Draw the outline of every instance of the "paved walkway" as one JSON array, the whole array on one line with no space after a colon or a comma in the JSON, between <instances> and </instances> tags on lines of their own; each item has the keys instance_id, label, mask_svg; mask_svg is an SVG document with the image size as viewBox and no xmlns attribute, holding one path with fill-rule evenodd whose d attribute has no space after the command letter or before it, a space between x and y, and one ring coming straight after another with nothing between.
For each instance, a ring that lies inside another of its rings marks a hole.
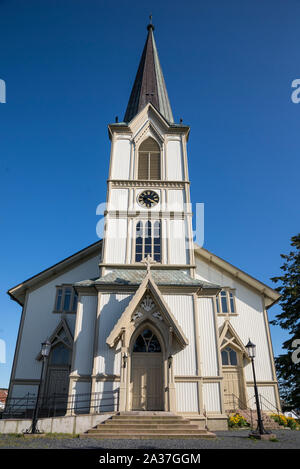
<instances>
[{"instance_id":1,"label":"paved walkway","mask_svg":"<svg viewBox=\"0 0 300 469\"><path fill-rule=\"evenodd\" d=\"M300 449L300 431L282 430L276 431L277 441L263 441L253 440L248 438L249 430L241 430L237 431L230 431L216 432L217 438L213 440L141 440L107 440L85 439L59 437L26 439L22 437L18 437L6 435L0 435L0 449L13 448L66 449L123 449L204 449Z\"/></svg>"}]
</instances>

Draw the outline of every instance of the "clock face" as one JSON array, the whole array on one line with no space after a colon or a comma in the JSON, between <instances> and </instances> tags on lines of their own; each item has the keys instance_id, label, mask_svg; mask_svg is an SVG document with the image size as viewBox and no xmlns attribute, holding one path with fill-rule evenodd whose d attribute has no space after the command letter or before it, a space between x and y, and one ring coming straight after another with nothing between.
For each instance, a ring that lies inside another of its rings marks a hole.
<instances>
[{"instance_id":1,"label":"clock face","mask_svg":"<svg viewBox=\"0 0 300 469\"><path fill-rule=\"evenodd\" d=\"M150 190L146 190L144 191L138 195L137 199L139 204L144 207L148 208L152 208L154 206L159 202L159 198L158 194L154 191Z\"/></svg>"}]
</instances>

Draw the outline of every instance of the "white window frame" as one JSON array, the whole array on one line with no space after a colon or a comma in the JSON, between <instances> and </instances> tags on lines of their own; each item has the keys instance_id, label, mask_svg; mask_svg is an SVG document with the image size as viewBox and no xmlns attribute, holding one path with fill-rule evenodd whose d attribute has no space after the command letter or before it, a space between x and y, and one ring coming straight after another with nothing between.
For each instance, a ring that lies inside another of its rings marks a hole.
<instances>
[{"instance_id":1,"label":"white window frame","mask_svg":"<svg viewBox=\"0 0 300 469\"><path fill-rule=\"evenodd\" d=\"M150 256L154 259L155 254L154 251L154 239L156 239L154 236L154 226L156 222L159 222L160 228L160 261L155 261L159 264L162 264L163 253L162 250L162 220L160 219L141 219L136 221L134 228L134 235L133 239L134 243L133 256L133 262L138 263L142 261L136 261L136 234L137 226L140 222L141 223L143 228L142 229L144 234L145 227L148 220L151 224L151 252ZM145 238L146 237L142 236L143 240L142 247L142 260L146 257L145 250Z\"/></svg>"},{"instance_id":2,"label":"white window frame","mask_svg":"<svg viewBox=\"0 0 300 469\"><path fill-rule=\"evenodd\" d=\"M215 310L217 315L220 316L235 316L237 315L237 311L235 297L235 289L224 287L214 299ZM226 292L226 294L227 313L226 311L225 313L222 308L222 293ZM233 310L232 312L231 303L231 299L233 303Z\"/></svg>"},{"instance_id":3,"label":"white window frame","mask_svg":"<svg viewBox=\"0 0 300 469\"><path fill-rule=\"evenodd\" d=\"M55 299L54 308L53 312L63 314L63 313L70 314L76 314L77 306L76 304L76 310L73 310L74 300L74 299L77 295L77 305L78 303L78 295L76 294L74 286L70 284L62 284L64 285L60 285L56 286L56 292ZM71 290L70 303L70 307L68 311L63 308L65 299L65 295L66 291L69 287ZM57 304L60 290L62 290L61 298L60 309L57 309Z\"/></svg>"}]
</instances>

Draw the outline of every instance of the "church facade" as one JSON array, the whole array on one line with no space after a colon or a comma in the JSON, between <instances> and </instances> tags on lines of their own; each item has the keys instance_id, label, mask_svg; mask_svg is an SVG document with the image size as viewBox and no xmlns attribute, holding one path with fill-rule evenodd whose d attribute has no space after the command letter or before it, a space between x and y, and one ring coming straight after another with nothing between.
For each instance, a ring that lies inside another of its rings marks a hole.
<instances>
[{"instance_id":1,"label":"church facade","mask_svg":"<svg viewBox=\"0 0 300 469\"><path fill-rule=\"evenodd\" d=\"M65 414L140 410L147 411L171 411L206 423L211 429L224 429L227 425L226 411L235 408L255 408L252 368L245 346L249 338L257 345L256 370L258 387L265 410L280 408L280 404L267 311L280 297L277 292L226 261L194 243L193 239L188 168L187 145L190 130L188 126L174 121L154 38L154 27L150 23L145 45L123 122L116 122L108 126L111 148L104 235L103 239L9 290L9 295L23 307L9 389L9 400L36 394L40 380L42 361L39 344L47 339L51 342L51 350L45 366L42 384L42 395L47 397L62 396Z\"/></svg>"}]
</instances>

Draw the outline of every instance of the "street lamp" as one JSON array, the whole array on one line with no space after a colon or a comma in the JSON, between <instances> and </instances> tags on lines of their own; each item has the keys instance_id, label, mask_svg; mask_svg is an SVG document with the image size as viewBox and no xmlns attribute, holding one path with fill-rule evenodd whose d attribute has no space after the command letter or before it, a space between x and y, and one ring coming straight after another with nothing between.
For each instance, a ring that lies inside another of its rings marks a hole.
<instances>
[{"instance_id":1,"label":"street lamp","mask_svg":"<svg viewBox=\"0 0 300 469\"><path fill-rule=\"evenodd\" d=\"M257 387L255 370L254 363L254 359L256 355L256 345L251 342L249 337L249 339L248 344L245 346L247 350L249 358L251 359L252 365L253 376L254 384L255 398L256 402L257 416L257 422L258 424L256 432L254 432L249 436L253 436L257 437L265 434L269 434L271 432L269 432L264 429L263 422L261 415L261 411L259 401L258 391Z\"/></svg>"},{"instance_id":2,"label":"street lamp","mask_svg":"<svg viewBox=\"0 0 300 469\"><path fill-rule=\"evenodd\" d=\"M42 362L41 375L39 383L38 390L35 407L33 414L32 420L31 431L30 430L25 433L33 433L31 434L39 433L38 428L37 430L38 412L39 404L41 387L42 383L45 362L49 355L50 354L51 344L48 339L46 341L41 344L41 349L40 353L42 357Z\"/></svg>"}]
</instances>

